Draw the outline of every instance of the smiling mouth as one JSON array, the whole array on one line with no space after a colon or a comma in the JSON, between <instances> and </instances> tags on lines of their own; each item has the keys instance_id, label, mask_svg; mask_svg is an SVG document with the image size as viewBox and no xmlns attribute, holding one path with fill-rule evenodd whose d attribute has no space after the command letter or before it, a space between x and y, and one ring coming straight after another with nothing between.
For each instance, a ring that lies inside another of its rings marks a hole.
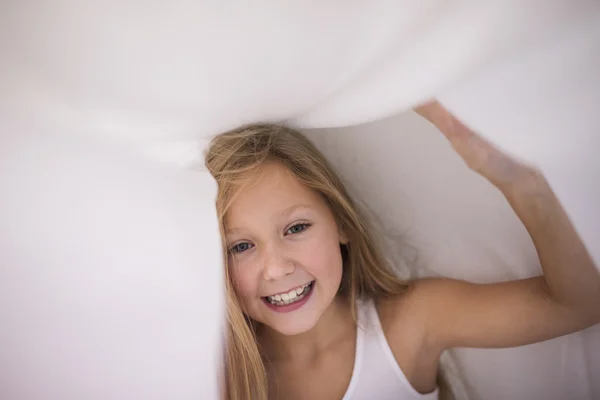
<instances>
[{"instance_id":1,"label":"smiling mouth","mask_svg":"<svg viewBox=\"0 0 600 400\"><path fill-rule=\"evenodd\" d=\"M315 281L314 281L299 287L288 292L275 295L271 296L267 296L263 298L269 303L276 306L283 306L292 304L298 302L307 296L313 288Z\"/></svg>"}]
</instances>

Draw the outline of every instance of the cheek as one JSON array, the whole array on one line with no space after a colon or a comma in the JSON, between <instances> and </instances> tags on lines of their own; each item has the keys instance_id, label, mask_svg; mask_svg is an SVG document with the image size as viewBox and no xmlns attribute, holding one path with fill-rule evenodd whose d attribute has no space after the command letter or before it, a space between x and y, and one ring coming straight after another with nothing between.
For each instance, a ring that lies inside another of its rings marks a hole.
<instances>
[{"instance_id":1,"label":"cheek","mask_svg":"<svg viewBox=\"0 0 600 400\"><path fill-rule=\"evenodd\" d=\"M310 266L309 274L310 273L316 278L322 280L328 280L334 283L341 278L342 270L342 260L338 241L334 240L317 240L312 243L310 251L305 252L303 265Z\"/></svg>"},{"instance_id":2,"label":"cheek","mask_svg":"<svg viewBox=\"0 0 600 400\"><path fill-rule=\"evenodd\" d=\"M230 266L230 274L233 285L236 292L238 296L243 303L246 303L246 299L253 298L255 297L258 288L256 279L250 268L246 268L242 265Z\"/></svg>"}]
</instances>

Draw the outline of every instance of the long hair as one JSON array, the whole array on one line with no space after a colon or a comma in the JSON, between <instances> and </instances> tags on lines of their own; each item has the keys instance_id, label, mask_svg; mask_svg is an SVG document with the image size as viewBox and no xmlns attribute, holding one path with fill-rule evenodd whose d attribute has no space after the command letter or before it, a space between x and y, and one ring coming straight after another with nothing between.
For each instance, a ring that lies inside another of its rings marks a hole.
<instances>
[{"instance_id":1,"label":"long hair","mask_svg":"<svg viewBox=\"0 0 600 400\"><path fill-rule=\"evenodd\" d=\"M217 210L222 237L225 230L225 216L236 195L253 174L257 173L266 161L279 162L299 181L321 195L330 208L339 227L347 236L348 244L342 246L343 269L339 295L347 296L352 308L352 315L356 318L355 301L360 298L378 299L403 293L409 289L408 283L399 279L382 254L374 239L366 220L349 195L340 178L318 149L300 133L290 128L274 125L254 125L244 127L219 135L212 140L208 148L205 160L207 168L218 183ZM229 400L267 399L268 393L267 373L259 350L254 324L244 314L237 298L227 264L225 269L227 298L228 326L225 362L225 388ZM223 252L227 251L223 242Z\"/></svg>"}]
</instances>

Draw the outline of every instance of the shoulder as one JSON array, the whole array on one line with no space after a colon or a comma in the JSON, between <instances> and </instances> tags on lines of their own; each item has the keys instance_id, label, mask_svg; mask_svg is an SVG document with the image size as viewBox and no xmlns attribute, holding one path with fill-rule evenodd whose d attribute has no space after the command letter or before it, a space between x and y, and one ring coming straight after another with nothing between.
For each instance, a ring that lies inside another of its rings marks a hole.
<instances>
[{"instance_id":1,"label":"shoulder","mask_svg":"<svg viewBox=\"0 0 600 400\"><path fill-rule=\"evenodd\" d=\"M414 344L426 349L434 344L432 336L431 321L436 320L445 308L444 304L454 297L457 291L464 291L463 282L444 278L424 278L409 282L409 289L404 293L377 301L377 307L384 330L389 334L391 341L407 339L404 336L408 336ZM400 333L404 339L396 339Z\"/></svg>"},{"instance_id":2,"label":"shoulder","mask_svg":"<svg viewBox=\"0 0 600 400\"><path fill-rule=\"evenodd\" d=\"M406 292L378 300L376 305L380 319L385 331L390 333L399 331L406 332L409 328L412 333L420 338L420 341L426 341L427 321L431 317L430 313L435 304L444 298L444 288L449 280L434 278L426 278L417 280L410 281Z\"/></svg>"},{"instance_id":3,"label":"shoulder","mask_svg":"<svg viewBox=\"0 0 600 400\"><path fill-rule=\"evenodd\" d=\"M437 279L425 279L410 282L408 290L404 293L378 300L376 306L383 331L389 346L397 362L412 385L418 390L425 392L434 388L437 376L437 369L441 350L432 345L428 321L432 316L431 311L435 301L431 296L436 296L435 291Z\"/></svg>"}]
</instances>

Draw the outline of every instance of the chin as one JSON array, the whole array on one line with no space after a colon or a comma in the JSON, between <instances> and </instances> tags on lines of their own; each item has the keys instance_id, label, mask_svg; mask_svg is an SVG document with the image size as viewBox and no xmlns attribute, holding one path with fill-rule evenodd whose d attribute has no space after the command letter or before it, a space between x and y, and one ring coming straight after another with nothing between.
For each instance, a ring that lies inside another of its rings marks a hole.
<instances>
[{"instance_id":1,"label":"chin","mask_svg":"<svg viewBox=\"0 0 600 400\"><path fill-rule=\"evenodd\" d=\"M318 322L318 318L311 319L305 318L306 319L287 322L285 321L279 321L276 323L271 324L267 324L270 328L282 335L287 336L293 336L302 334L308 332L313 329L317 322Z\"/></svg>"}]
</instances>

